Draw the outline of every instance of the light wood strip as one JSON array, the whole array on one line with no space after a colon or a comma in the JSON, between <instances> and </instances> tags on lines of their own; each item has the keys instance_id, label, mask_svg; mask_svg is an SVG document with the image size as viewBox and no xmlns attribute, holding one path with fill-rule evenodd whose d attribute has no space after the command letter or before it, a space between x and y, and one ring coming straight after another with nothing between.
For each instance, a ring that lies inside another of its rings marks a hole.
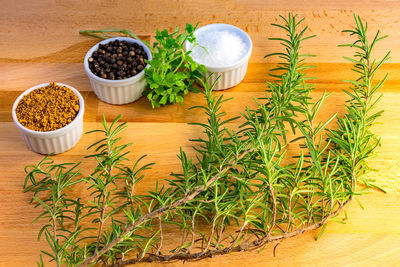
<instances>
[{"instance_id":1,"label":"light wood strip","mask_svg":"<svg viewBox=\"0 0 400 267\"><path fill-rule=\"evenodd\" d=\"M66 83L74 87L80 91L92 91L90 84L83 67L83 63L45 63L41 62L13 63L5 63L0 62L0 91L23 91L35 85L51 81ZM341 63L330 64L328 63L312 63L317 67L308 70L307 75L316 79L310 81L315 85L317 90L340 91L345 88L348 88L349 84L342 81L358 78L351 70L351 64ZM263 92L266 88L265 81L272 81L269 70L275 67L277 63L250 63L244 80L236 87L220 92ZM398 74L400 71L400 65L388 63L383 65L379 72L376 75L376 79L382 79L387 73L389 78L382 90L383 91L389 91L400 92L400 77Z\"/></svg>"},{"instance_id":2,"label":"light wood strip","mask_svg":"<svg viewBox=\"0 0 400 267\"><path fill-rule=\"evenodd\" d=\"M388 50L398 51L400 44L400 38L398 12L399 3L395 1L362 1L350 2L345 0L323 3L314 0L310 3L291 1L264 1L245 0L237 1L233 0L219 1L208 0L204 1L173 1L141 0L132 2L128 0L120 1L97 1L90 4L80 1L32 1L17 0L5 2L0 11L0 40L8 40L0 43L0 59L5 60L20 60L42 58L52 54L59 59L64 56L57 51L69 51L73 48L80 53L85 51L76 47L81 43L88 41L87 37L79 36L78 31L82 29L96 29L104 27L118 27L127 28L142 36L154 36L157 27L172 30L179 25L183 27L187 22L194 24L200 21L200 26L212 23L226 23L233 24L247 31L253 39L254 47L252 62L268 62L262 57L280 48L279 44L268 40L269 37L282 36L269 24L277 22L278 15L293 11L306 18L306 22L310 29L310 34L315 34L319 37L311 40L304 46L305 52L318 54L318 59L314 62L342 62L343 48L338 48L337 45L352 40L340 32L354 24L353 13L355 12L370 22L370 30L375 31L381 28L385 34L390 34L391 39L376 48L380 57ZM400 62L400 54L394 52L392 62L396 63Z\"/></svg>"}]
</instances>

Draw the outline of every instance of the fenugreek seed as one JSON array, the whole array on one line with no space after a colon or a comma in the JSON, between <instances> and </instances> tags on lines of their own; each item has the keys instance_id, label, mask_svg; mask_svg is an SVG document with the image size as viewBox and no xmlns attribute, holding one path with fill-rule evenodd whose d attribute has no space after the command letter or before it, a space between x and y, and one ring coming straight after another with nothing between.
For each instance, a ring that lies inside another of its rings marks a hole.
<instances>
[{"instance_id":1,"label":"fenugreek seed","mask_svg":"<svg viewBox=\"0 0 400 267\"><path fill-rule=\"evenodd\" d=\"M79 111L79 100L76 94L72 90L67 87L58 85L54 83L52 83L47 86L36 89L23 97L19 102L16 109L17 120L25 127L35 131L52 131L63 127L67 125L75 118Z\"/></svg>"}]
</instances>

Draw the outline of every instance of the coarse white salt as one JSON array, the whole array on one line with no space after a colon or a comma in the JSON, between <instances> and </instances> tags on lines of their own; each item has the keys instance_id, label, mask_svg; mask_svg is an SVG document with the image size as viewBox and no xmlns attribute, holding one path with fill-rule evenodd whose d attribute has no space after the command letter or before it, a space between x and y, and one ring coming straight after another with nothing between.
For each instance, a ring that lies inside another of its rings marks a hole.
<instances>
[{"instance_id":1,"label":"coarse white salt","mask_svg":"<svg viewBox=\"0 0 400 267\"><path fill-rule=\"evenodd\" d=\"M195 46L192 51L191 55L194 60L199 63L207 66L222 66L231 65L239 61L246 54L247 50L247 46L240 36L233 32L224 30L221 31L215 30L213 31L203 31L196 35L197 40L199 45Z\"/></svg>"}]
</instances>

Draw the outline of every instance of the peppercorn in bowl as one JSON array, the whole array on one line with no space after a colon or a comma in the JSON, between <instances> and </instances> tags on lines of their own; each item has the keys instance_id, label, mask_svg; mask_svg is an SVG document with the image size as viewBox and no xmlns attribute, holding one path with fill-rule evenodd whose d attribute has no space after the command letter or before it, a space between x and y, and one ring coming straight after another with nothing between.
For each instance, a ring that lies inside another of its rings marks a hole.
<instances>
[{"instance_id":1,"label":"peppercorn in bowl","mask_svg":"<svg viewBox=\"0 0 400 267\"><path fill-rule=\"evenodd\" d=\"M91 48L87 53L84 60L84 67L94 91L100 100L112 104L125 104L130 103L140 98L147 84L145 79L144 70L147 66L146 60L151 61L152 56L149 48L142 42L133 38L123 37L115 37L100 42Z\"/></svg>"},{"instance_id":2,"label":"peppercorn in bowl","mask_svg":"<svg viewBox=\"0 0 400 267\"><path fill-rule=\"evenodd\" d=\"M72 148L81 138L83 131L84 100L78 90L65 84L59 83L45 83L33 87L23 92L15 101L12 110L12 117L26 144L32 151L42 154L58 154L66 151Z\"/></svg>"}]
</instances>

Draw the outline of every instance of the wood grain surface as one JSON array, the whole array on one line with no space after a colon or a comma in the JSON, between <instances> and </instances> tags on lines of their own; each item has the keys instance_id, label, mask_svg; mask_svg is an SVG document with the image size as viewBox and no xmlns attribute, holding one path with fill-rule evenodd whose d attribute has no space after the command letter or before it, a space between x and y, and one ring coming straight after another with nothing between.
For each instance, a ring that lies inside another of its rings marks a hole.
<instances>
[{"instance_id":1,"label":"wood grain surface","mask_svg":"<svg viewBox=\"0 0 400 267\"><path fill-rule=\"evenodd\" d=\"M21 92L37 84L52 81L66 83L81 91L85 99L86 110L84 127L86 131L100 127L99 121L104 113L110 121L119 114L130 124L122 137L134 143L130 157L134 159L143 154L149 154L148 161L156 161L156 166L147 172L138 189L142 192L152 188L157 180L162 182L172 170L179 170L179 162L176 156L181 146L191 152L189 138L197 137L199 129L186 123L205 119L200 112L187 110L191 106L203 101L200 95L188 94L183 106L175 105L153 110L146 98L123 106L113 106L99 101L93 93L81 63L86 52L98 40L77 34L79 29L93 29L110 26L128 28L147 40L151 40L156 28L165 28L172 30L175 26L198 22L202 25L219 22L233 24L247 31L253 40L254 48L247 74L243 82L234 88L218 93L235 98L224 107L233 115L237 115L246 106L254 106L253 98L263 96L268 71L273 65L274 59L264 59L263 55L280 50L279 45L267 39L282 34L271 28L270 23L277 22L278 15L293 11L306 18L306 22L310 27L310 33L319 36L303 44L303 52L318 55L310 60L319 66L310 72L311 76L318 77L315 83L317 89L312 97L319 97L325 89L332 94L324 105L320 118L326 118L336 112L342 113L345 96L341 91L346 85L342 80L352 78L349 65L342 60L343 55L352 56L352 51L336 46L350 40L340 30L352 27L354 11L367 20L371 31L380 29L391 36L376 47L376 56L381 57L388 50L392 50L392 59L383 68L377 79L387 72L391 76L382 90L383 98L378 106L386 111L373 130L383 138L378 157L371 160L371 166L378 171L368 175L389 193L373 192L358 198L365 209L360 208L355 200L347 210L347 224L329 223L320 241L314 241L319 230L304 234L280 243L273 256L273 245L268 246L263 252L237 253L185 264L185 266L233 266L302 265L333 266L352 265L361 266L400 265L400 40L400 1L350 1L240 0L196 1L174 0L159 1L147 0L130 1L104 0L87 1L59 0L28 1L24 0L0 0L0 266L34 266L39 257L39 250L47 244L36 240L40 224L30 224L40 212L29 204L29 195L22 192L25 165L37 162L43 157L28 150L12 121L11 108L14 101ZM86 153L86 148L93 140L92 136L84 135L78 144L71 150L55 157L57 161L81 161ZM94 163L84 159L83 170L87 172ZM166 266L182 266L181 261Z\"/></svg>"}]
</instances>

